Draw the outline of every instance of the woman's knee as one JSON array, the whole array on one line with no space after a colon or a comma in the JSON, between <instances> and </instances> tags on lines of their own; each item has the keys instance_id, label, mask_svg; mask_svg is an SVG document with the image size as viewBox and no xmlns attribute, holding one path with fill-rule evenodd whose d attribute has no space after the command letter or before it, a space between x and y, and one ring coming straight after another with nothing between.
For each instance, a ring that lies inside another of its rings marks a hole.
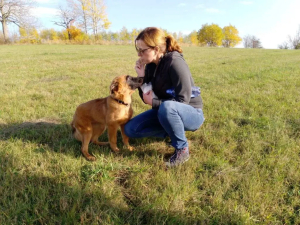
<instances>
[{"instance_id":1,"label":"woman's knee","mask_svg":"<svg viewBox=\"0 0 300 225\"><path fill-rule=\"evenodd\" d=\"M176 110L176 102L174 101L166 101L162 102L159 108L158 112L158 116L161 117L165 117L171 113L175 112Z\"/></svg>"},{"instance_id":2,"label":"woman's knee","mask_svg":"<svg viewBox=\"0 0 300 225\"><path fill-rule=\"evenodd\" d=\"M124 129L125 135L129 137L130 138L134 137L134 132L131 121L129 121L126 125L125 123Z\"/></svg>"}]
</instances>

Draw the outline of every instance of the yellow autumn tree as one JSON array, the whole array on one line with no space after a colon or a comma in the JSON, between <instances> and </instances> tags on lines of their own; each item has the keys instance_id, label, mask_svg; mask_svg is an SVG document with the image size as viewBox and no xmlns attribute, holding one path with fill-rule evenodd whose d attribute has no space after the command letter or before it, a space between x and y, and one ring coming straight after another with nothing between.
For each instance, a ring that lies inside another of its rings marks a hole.
<instances>
[{"instance_id":1,"label":"yellow autumn tree","mask_svg":"<svg viewBox=\"0 0 300 225\"><path fill-rule=\"evenodd\" d=\"M68 40L69 39L68 36L70 35L72 41L78 42L82 42L88 40L88 36L80 29L74 26L70 26L70 27L63 31L64 40Z\"/></svg>"},{"instance_id":2,"label":"yellow autumn tree","mask_svg":"<svg viewBox=\"0 0 300 225\"><path fill-rule=\"evenodd\" d=\"M47 41L50 40L59 40L58 33L52 28L50 29L43 29L40 33L40 35L42 39Z\"/></svg>"},{"instance_id":3,"label":"yellow autumn tree","mask_svg":"<svg viewBox=\"0 0 300 225\"><path fill-rule=\"evenodd\" d=\"M138 30L134 28L131 33L130 35L131 37L131 41L133 44L135 40L139 33L139 31Z\"/></svg>"},{"instance_id":4,"label":"yellow autumn tree","mask_svg":"<svg viewBox=\"0 0 300 225\"><path fill-rule=\"evenodd\" d=\"M229 47L233 47L240 43L243 40L239 37L239 33L235 26L229 25L230 26L225 26L223 29L223 33L224 37L222 43L223 46L229 48Z\"/></svg>"},{"instance_id":5,"label":"yellow autumn tree","mask_svg":"<svg viewBox=\"0 0 300 225\"><path fill-rule=\"evenodd\" d=\"M167 29L160 28L164 33L166 35L164 36L173 35L166 30Z\"/></svg>"},{"instance_id":6,"label":"yellow autumn tree","mask_svg":"<svg viewBox=\"0 0 300 225\"><path fill-rule=\"evenodd\" d=\"M177 40L179 44L182 44L184 41L184 36L182 32L181 31L178 33Z\"/></svg>"},{"instance_id":7,"label":"yellow autumn tree","mask_svg":"<svg viewBox=\"0 0 300 225\"><path fill-rule=\"evenodd\" d=\"M87 12L88 20L94 35L97 40L98 33L102 30L105 29L107 29L110 27L111 23L108 19L106 12L106 5L104 4L104 0L89 0L88 4L87 5Z\"/></svg>"},{"instance_id":8,"label":"yellow autumn tree","mask_svg":"<svg viewBox=\"0 0 300 225\"><path fill-rule=\"evenodd\" d=\"M200 30L198 32L198 39L200 44L202 45L206 45L212 47L221 46L222 44L223 35L222 28L215 24L207 25L209 24L204 24Z\"/></svg>"},{"instance_id":9,"label":"yellow autumn tree","mask_svg":"<svg viewBox=\"0 0 300 225\"><path fill-rule=\"evenodd\" d=\"M20 41L22 43L32 43L32 44L36 43L40 43L40 37L38 31L34 28L29 28L19 27Z\"/></svg>"},{"instance_id":10,"label":"yellow autumn tree","mask_svg":"<svg viewBox=\"0 0 300 225\"><path fill-rule=\"evenodd\" d=\"M120 32L120 40L124 43L128 43L130 40L130 34L125 26L124 25Z\"/></svg>"},{"instance_id":11,"label":"yellow autumn tree","mask_svg":"<svg viewBox=\"0 0 300 225\"><path fill-rule=\"evenodd\" d=\"M189 35L190 42L194 45L197 45L198 43L197 33L198 32L194 31L190 33L192 34Z\"/></svg>"},{"instance_id":12,"label":"yellow autumn tree","mask_svg":"<svg viewBox=\"0 0 300 225\"><path fill-rule=\"evenodd\" d=\"M104 0L67 0L70 11L72 11L72 15L74 15L76 19L76 23L80 26L79 27L83 29L86 34L88 34L88 31L91 30L96 40L99 40L101 35L100 33L104 30L108 29L109 28L111 23L108 19L106 11L106 6Z\"/></svg>"}]
</instances>

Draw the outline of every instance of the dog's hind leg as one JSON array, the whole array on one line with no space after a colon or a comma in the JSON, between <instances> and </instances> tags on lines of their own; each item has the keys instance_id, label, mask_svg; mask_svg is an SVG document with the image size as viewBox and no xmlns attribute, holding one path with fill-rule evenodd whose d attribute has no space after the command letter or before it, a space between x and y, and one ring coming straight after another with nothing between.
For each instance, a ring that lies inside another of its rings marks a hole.
<instances>
[{"instance_id":1,"label":"dog's hind leg","mask_svg":"<svg viewBox=\"0 0 300 225\"><path fill-rule=\"evenodd\" d=\"M78 130L76 128L73 134L74 138L77 140L82 142L82 134L81 136L80 132L76 131Z\"/></svg>"},{"instance_id":2,"label":"dog's hind leg","mask_svg":"<svg viewBox=\"0 0 300 225\"><path fill-rule=\"evenodd\" d=\"M82 135L82 144L81 151L85 158L90 161L95 161L96 158L94 156L90 155L88 151L88 147L92 137L92 130L90 129L91 130L86 130Z\"/></svg>"},{"instance_id":3,"label":"dog's hind leg","mask_svg":"<svg viewBox=\"0 0 300 225\"><path fill-rule=\"evenodd\" d=\"M73 137L77 140L82 142L82 136L75 126L73 122L73 120L71 124Z\"/></svg>"},{"instance_id":4,"label":"dog's hind leg","mask_svg":"<svg viewBox=\"0 0 300 225\"><path fill-rule=\"evenodd\" d=\"M107 145L110 143L108 142L102 142L98 141L99 136L101 136L105 130L106 126L103 124L94 124L93 127L93 134L91 140L92 143L102 146L103 145Z\"/></svg>"}]
</instances>

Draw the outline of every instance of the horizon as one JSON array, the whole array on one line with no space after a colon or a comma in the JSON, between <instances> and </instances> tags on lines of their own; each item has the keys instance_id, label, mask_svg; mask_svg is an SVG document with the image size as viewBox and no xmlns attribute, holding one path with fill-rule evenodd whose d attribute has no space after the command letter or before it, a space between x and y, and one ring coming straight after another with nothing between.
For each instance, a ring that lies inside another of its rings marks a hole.
<instances>
[{"instance_id":1,"label":"horizon","mask_svg":"<svg viewBox=\"0 0 300 225\"><path fill-rule=\"evenodd\" d=\"M131 0L124 2L119 0L113 1L105 1L106 7L106 13L111 25L106 31L119 32L124 26L129 32L133 29L142 29L149 26L155 26L166 30L171 33L180 33L187 35L194 31L198 31L205 24L217 24L222 28L229 25L235 26L239 32L239 36L243 38L247 35L252 35L260 40L263 48L268 49L277 49L279 45L286 41L289 36L294 37L300 27L300 15L297 11L300 7L300 1L294 0L274 0L264 0L262 3L257 0L242 1L226 0L214 0L210 2L206 2L203 0L188 0L162 1L154 1L150 4L155 6L148 7L145 0L138 2ZM41 29L53 29L58 30L62 28L54 24L59 6L66 6L66 1L52 0L37 0L37 7L32 10L33 15L38 18L41 24ZM243 41L236 48L243 47Z\"/></svg>"}]
</instances>

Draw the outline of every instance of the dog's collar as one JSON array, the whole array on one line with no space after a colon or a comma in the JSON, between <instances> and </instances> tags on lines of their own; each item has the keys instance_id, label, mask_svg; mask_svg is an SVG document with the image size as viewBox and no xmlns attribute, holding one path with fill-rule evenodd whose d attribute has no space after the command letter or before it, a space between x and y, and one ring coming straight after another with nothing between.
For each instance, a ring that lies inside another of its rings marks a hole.
<instances>
[{"instance_id":1,"label":"dog's collar","mask_svg":"<svg viewBox=\"0 0 300 225\"><path fill-rule=\"evenodd\" d=\"M121 104L124 104L122 105L128 106L129 104L124 102L121 100L113 98L114 100Z\"/></svg>"}]
</instances>

